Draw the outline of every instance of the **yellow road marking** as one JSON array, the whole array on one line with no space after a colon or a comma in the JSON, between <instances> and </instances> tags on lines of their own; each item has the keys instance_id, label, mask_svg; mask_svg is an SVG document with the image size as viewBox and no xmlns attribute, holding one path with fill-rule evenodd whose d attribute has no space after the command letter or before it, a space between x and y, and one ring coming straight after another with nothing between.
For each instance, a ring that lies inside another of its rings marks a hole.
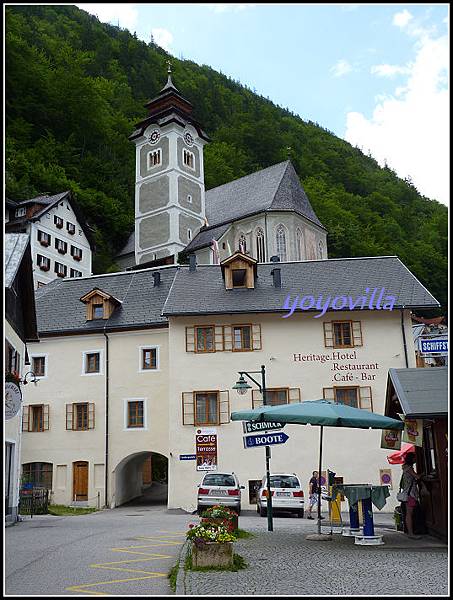
<instances>
[{"instance_id":1,"label":"yellow road marking","mask_svg":"<svg viewBox=\"0 0 453 600\"><path fill-rule=\"evenodd\" d=\"M164 559L171 559L171 555L146 552L141 552L140 550L162 546L180 545L181 542L162 539L156 536L138 536L133 539L154 541L158 543L151 544L113 548L110 549L111 551L144 556L148 558L131 558L121 561L114 561L103 563L95 563L88 565L92 568L140 573L141 577L136 577L85 584L77 584L66 588L66 591L78 592L95 595L111 595L107 592L102 592L89 589L98 586L105 585L150 579L160 577L167 577L167 573L148 571L140 569L126 568L120 565ZM172 532L163 532L167 538L169 533L175 535L184 536L184 533Z\"/></svg>"}]
</instances>

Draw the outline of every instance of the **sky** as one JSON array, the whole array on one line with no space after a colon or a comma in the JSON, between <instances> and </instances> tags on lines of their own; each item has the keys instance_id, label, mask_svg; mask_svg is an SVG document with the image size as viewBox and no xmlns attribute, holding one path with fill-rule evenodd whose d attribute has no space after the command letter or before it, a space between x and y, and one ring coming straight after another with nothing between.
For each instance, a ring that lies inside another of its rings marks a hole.
<instances>
[{"instance_id":1,"label":"sky","mask_svg":"<svg viewBox=\"0 0 453 600\"><path fill-rule=\"evenodd\" d=\"M140 39L149 42L151 38L173 56L208 65L308 120L315 122L373 156L382 166L386 163L402 178L409 177L419 192L448 205L449 190L449 4L132 4L95 4L83 3L76 6L98 16L100 21L112 23L137 34Z\"/></svg>"}]
</instances>

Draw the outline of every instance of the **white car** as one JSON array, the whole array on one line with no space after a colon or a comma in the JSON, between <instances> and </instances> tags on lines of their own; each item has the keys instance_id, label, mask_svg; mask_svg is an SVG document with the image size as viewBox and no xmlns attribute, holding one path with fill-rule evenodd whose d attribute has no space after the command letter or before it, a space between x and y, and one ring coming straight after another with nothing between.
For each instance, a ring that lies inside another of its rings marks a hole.
<instances>
[{"instance_id":1,"label":"white car","mask_svg":"<svg viewBox=\"0 0 453 600\"><path fill-rule=\"evenodd\" d=\"M234 472L228 473L209 472L204 475L202 482L198 485L197 502L197 511L199 515L210 506L219 505L223 505L236 511L239 516L241 509L241 490L245 488L239 484L239 481Z\"/></svg>"},{"instance_id":2,"label":"white car","mask_svg":"<svg viewBox=\"0 0 453 600\"><path fill-rule=\"evenodd\" d=\"M288 511L297 514L301 519L304 515L304 493L299 479L295 473L290 474L271 474L270 477L272 501L272 508L276 510ZM267 479L264 475L257 493L257 512L263 517L267 515Z\"/></svg>"}]
</instances>

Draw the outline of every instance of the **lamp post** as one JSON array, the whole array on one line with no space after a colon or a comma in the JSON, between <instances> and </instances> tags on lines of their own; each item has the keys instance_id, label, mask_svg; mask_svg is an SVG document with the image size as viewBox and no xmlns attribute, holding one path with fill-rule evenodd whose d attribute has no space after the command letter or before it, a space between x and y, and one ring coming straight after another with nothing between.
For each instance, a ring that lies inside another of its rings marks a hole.
<instances>
[{"instance_id":1,"label":"lamp post","mask_svg":"<svg viewBox=\"0 0 453 600\"><path fill-rule=\"evenodd\" d=\"M249 372L241 371L239 373L240 377L236 384L232 387L241 395L245 394L251 387L245 380L244 375L246 376L258 386L263 398L263 405L267 406L265 375L265 367L263 364L260 371L253 371ZM267 444L265 447L266 465L267 495L267 511L268 531L273 531L273 517L272 500L270 478L270 448ZM252 377L250 373L257 374L261 373L261 384Z\"/></svg>"}]
</instances>

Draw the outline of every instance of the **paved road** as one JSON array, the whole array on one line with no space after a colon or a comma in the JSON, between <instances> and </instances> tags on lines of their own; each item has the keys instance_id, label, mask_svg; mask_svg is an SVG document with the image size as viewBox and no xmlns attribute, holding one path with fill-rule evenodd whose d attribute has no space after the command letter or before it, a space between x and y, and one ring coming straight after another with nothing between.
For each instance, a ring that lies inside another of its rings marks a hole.
<instances>
[{"instance_id":1,"label":"paved road","mask_svg":"<svg viewBox=\"0 0 453 600\"><path fill-rule=\"evenodd\" d=\"M167 576L168 572L176 562L189 523L194 518L186 514L168 514L162 506L126 506L87 515L63 517L49 516L36 516L6 529L6 593L24 595L73 595L110 594L165 595L171 593Z\"/></svg>"}]
</instances>

